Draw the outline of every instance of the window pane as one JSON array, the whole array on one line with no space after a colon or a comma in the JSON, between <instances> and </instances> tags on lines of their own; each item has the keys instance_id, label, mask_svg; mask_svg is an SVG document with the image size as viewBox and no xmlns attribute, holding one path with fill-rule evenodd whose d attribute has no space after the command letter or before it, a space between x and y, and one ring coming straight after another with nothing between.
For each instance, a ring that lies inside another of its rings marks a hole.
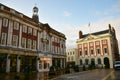
<instances>
[{"instance_id":1,"label":"window pane","mask_svg":"<svg viewBox=\"0 0 120 80\"><path fill-rule=\"evenodd\" d=\"M15 46L17 46L18 40L18 36L17 35L13 35L12 45Z\"/></svg>"},{"instance_id":2,"label":"window pane","mask_svg":"<svg viewBox=\"0 0 120 80\"><path fill-rule=\"evenodd\" d=\"M14 28L15 30L19 30L19 23L15 21L14 24Z\"/></svg>"},{"instance_id":3,"label":"window pane","mask_svg":"<svg viewBox=\"0 0 120 80\"><path fill-rule=\"evenodd\" d=\"M6 33L2 33L1 42L2 45L6 45Z\"/></svg>"},{"instance_id":4,"label":"window pane","mask_svg":"<svg viewBox=\"0 0 120 80\"><path fill-rule=\"evenodd\" d=\"M8 19L7 18L3 18L3 26L6 27L8 26Z\"/></svg>"},{"instance_id":5,"label":"window pane","mask_svg":"<svg viewBox=\"0 0 120 80\"><path fill-rule=\"evenodd\" d=\"M32 28L29 27L28 30L28 34L31 34L32 36Z\"/></svg>"},{"instance_id":6,"label":"window pane","mask_svg":"<svg viewBox=\"0 0 120 80\"><path fill-rule=\"evenodd\" d=\"M29 39L28 38L27 48L31 49L31 44L33 42Z\"/></svg>"},{"instance_id":7,"label":"window pane","mask_svg":"<svg viewBox=\"0 0 120 80\"><path fill-rule=\"evenodd\" d=\"M26 38L22 38L22 47L25 48L26 48Z\"/></svg>"},{"instance_id":8,"label":"window pane","mask_svg":"<svg viewBox=\"0 0 120 80\"><path fill-rule=\"evenodd\" d=\"M27 26L23 25L22 30L24 33L27 33Z\"/></svg>"},{"instance_id":9,"label":"window pane","mask_svg":"<svg viewBox=\"0 0 120 80\"><path fill-rule=\"evenodd\" d=\"M33 40L33 49L36 49L36 42L37 41Z\"/></svg>"},{"instance_id":10,"label":"window pane","mask_svg":"<svg viewBox=\"0 0 120 80\"><path fill-rule=\"evenodd\" d=\"M37 31L38 30L34 29L33 34L35 37L37 35Z\"/></svg>"}]
</instances>

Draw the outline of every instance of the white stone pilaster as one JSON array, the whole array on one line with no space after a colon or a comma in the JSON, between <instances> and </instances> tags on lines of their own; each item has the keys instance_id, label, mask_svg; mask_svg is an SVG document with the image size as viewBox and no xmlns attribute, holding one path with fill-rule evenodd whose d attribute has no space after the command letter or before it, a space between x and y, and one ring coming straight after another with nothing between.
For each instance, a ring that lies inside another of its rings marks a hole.
<instances>
[{"instance_id":1,"label":"white stone pilaster","mask_svg":"<svg viewBox=\"0 0 120 80\"><path fill-rule=\"evenodd\" d=\"M38 31L38 35L37 46L38 51L40 48L40 31Z\"/></svg>"},{"instance_id":2,"label":"white stone pilaster","mask_svg":"<svg viewBox=\"0 0 120 80\"><path fill-rule=\"evenodd\" d=\"M20 58L21 57L17 56L17 72L20 72Z\"/></svg>"},{"instance_id":3,"label":"white stone pilaster","mask_svg":"<svg viewBox=\"0 0 120 80\"><path fill-rule=\"evenodd\" d=\"M50 66L52 66L52 58L50 58Z\"/></svg>"},{"instance_id":4,"label":"white stone pilaster","mask_svg":"<svg viewBox=\"0 0 120 80\"><path fill-rule=\"evenodd\" d=\"M1 38L1 34L2 22L2 18L0 16L0 36Z\"/></svg>"},{"instance_id":5,"label":"white stone pilaster","mask_svg":"<svg viewBox=\"0 0 120 80\"><path fill-rule=\"evenodd\" d=\"M61 57L60 62L61 65L60 65L62 69L63 65L62 67L63 63L62 61L63 59Z\"/></svg>"},{"instance_id":6,"label":"white stone pilaster","mask_svg":"<svg viewBox=\"0 0 120 80\"><path fill-rule=\"evenodd\" d=\"M36 66L38 73L39 71L39 60L38 59L36 60L37 64Z\"/></svg>"},{"instance_id":7,"label":"white stone pilaster","mask_svg":"<svg viewBox=\"0 0 120 80\"><path fill-rule=\"evenodd\" d=\"M7 44L9 47L12 43L11 44L12 40L12 30L13 26L12 28L13 24L13 21L11 20L9 20L8 33Z\"/></svg>"},{"instance_id":8,"label":"white stone pilaster","mask_svg":"<svg viewBox=\"0 0 120 80\"><path fill-rule=\"evenodd\" d=\"M21 44L22 36L22 25L20 25L20 30L18 40L19 38L19 43L18 47L21 48Z\"/></svg>"},{"instance_id":9,"label":"white stone pilaster","mask_svg":"<svg viewBox=\"0 0 120 80\"><path fill-rule=\"evenodd\" d=\"M42 61L42 72L44 69L44 61Z\"/></svg>"}]
</instances>

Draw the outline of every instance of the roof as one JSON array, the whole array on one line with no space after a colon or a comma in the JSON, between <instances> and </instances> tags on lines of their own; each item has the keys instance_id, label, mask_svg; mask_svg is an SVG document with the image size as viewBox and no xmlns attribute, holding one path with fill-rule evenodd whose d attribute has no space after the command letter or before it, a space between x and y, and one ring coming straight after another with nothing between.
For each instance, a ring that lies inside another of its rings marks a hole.
<instances>
[{"instance_id":1,"label":"roof","mask_svg":"<svg viewBox=\"0 0 120 80\"><path fill-rule=\"evenodd\" d=\"M91 34L94 35L99 35L109 33L109 29L101 31L98 32L92 33ZM82 39L83 38L89 35L89 34L84 34L86 35L82 35Z\"/></svg>"}]
</instances>

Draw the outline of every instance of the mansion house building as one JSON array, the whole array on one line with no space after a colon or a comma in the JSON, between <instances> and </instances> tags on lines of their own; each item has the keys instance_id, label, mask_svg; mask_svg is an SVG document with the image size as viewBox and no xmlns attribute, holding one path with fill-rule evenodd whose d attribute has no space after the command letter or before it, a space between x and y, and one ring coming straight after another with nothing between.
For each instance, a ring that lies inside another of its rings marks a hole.
<instances>
[{"instance_id":1,"label":"mansion house building","mask_svg":"<svg viewBox=\"0 0 120 80\"><path fill-rule=\"evenodd\" d=\"M98 67L102 67L104 64L105 68L113 68L113 65L114 61L118 60L119 59L119 55L118 42L116 38L116 33L114 28L109 24L108 27L109 25L109 29L108 29L101 31L93 33L87 34L85 34L83 35L82 31L79 31L79 39L77 39L77 40L76 44L77 42L78 56L79 56L78 59L78 65L83 66L83 65L87 67L91 65L94 66Z\"/></svg>"},{"instance_id":2,"label":"mansion house building","mask_svg":"<svg viewBox=\"0 0 120 80\"><path fill-rule=\"evenodd\" d=\"M38 72L43 71L49 71L50 66L55 66L61 68L65 68L66 58L65 49L66 51L66 38L64 34L55 30L56 29L51 28L48 23L42 24L44 23L39 22L38 12L38 8L35 6L33 9L33 14L32 18L29 17L17 11L2 4L0 4L0 73L3 72L8 72L6 73L13 72L19 72L23 70L24 70L25 67L29 66L33 69L30 70L34 71L37 70Z\"/></svg>"}]
</instances>

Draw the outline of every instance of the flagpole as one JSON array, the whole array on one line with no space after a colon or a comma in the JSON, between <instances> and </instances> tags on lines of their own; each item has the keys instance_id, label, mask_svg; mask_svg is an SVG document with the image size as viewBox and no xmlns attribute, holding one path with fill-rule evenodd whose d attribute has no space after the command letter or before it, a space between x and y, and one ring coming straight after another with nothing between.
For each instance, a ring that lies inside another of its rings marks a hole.
<instances>
[{"instance_id":1,"label":"flagpole","mask_svg":"<svg viewBox=\"0 0 120 80\"><path fill-rule=\"evenodd\" d=\"M91 30L90 23L88 24L89 30L89 34L91 34Z\"/></svg>"}]
</instances>

